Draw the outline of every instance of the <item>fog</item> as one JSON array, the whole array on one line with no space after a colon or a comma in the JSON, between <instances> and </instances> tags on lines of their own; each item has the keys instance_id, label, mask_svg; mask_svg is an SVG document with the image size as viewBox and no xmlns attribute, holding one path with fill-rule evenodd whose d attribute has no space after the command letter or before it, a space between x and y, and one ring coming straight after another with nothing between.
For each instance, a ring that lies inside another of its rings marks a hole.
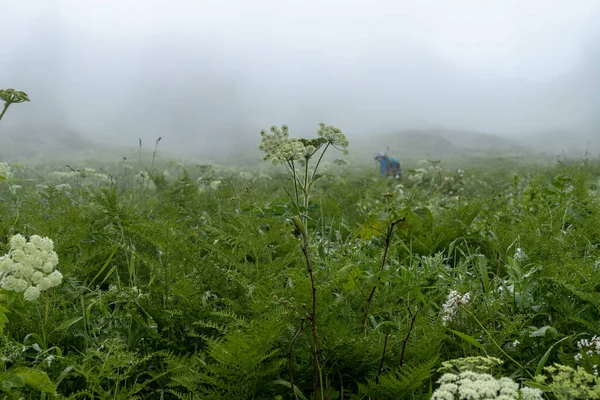
<instances>
[{"instance_id":1,"label":"fog","mask_svg":"<svg viewBox=\"0 0 600 400\"><path fill-rule=\"evenodd\" d=\"M18 1L0 0L0 87L27 91L32 102L12 106L0 123L0 136L17 127L42 130L51 136L59 126L100 143L136 146L140 137L150 146L160 135L162 147L187 154L229 154L258 144L260 129L286 122L296 134L313 134L321 121L341 127L351 140L407 129L447 129L480 131L517 139L547 132L563 132L593 139L600 124L600 35L600 3L596 0L436 0L403 1L393 0L305 0L301 1L269 0L143 0L36 0Z\"/></svg>"}]
</instances>

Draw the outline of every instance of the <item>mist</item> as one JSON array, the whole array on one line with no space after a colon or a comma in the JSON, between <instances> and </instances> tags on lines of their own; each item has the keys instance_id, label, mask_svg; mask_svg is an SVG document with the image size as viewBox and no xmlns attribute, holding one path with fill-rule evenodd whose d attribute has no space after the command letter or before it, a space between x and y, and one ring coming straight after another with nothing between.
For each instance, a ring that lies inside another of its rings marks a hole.
<instances>
[{"instance_id":1,"label":"mist","mask_svg":"<svg viewBox=\"0 0 600 400\"><path fill-rule=\"evenodd\" d=\"M600 83L596 75L600 67L600 1L531 0L526 2L503 0L408 1L308 0L301 1L247 0L160 1L38 0L18 2L1 0L0 87L27 91L32 102L12 106L0 124L0 139L12 131L22 135L41 130L48 141L70 140L54 132L64 130L98 144L136 147L140 137L151 146L159 136L165 149L183 154L224 158L258 145L260 129L286 123L296 135L314 134L320 121L343 128L351 141L408 129L441 129L485 132L512 139L572 137L598 142ZM548 143L531 141L535 146Z\"/></svg>"}]
</instances>

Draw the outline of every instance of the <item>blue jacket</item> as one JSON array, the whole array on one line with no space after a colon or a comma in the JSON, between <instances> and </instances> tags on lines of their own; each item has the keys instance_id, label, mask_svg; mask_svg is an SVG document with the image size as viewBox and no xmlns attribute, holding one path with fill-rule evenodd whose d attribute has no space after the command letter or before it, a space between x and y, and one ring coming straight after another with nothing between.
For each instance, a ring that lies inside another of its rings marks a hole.
<instances>
[{"instance_id":1,"label":"blue jacket","mask_svg":"<svg viewBox=\"0 0 600 400\"><path fill-rule=\"evenodd\" d=\"M399 161L394 158L385 156L381 159L380 164L380 168L381 176L385 176L389 168L390 169L397 169L399 175L400 173L400 165Z\"/></svg>"}]
</instances>

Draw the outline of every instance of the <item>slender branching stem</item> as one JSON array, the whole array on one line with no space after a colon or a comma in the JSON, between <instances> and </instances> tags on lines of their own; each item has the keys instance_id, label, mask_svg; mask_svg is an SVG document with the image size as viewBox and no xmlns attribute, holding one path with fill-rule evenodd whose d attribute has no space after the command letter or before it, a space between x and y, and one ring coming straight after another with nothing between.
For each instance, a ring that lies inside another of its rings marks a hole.
<instances>
[{"instance_id":1,"label":"slender branching stem","mask_svg":"<svg viewBox=\"0 0 600 400\"><path fill-rule=\"evenodd\" d=\"M303 221L306 227L307 227L308 219L308 214L309 192L309 180L308 182L309 176L308 178L309 172L308 174L309 166L309 160L307 157L305 160L304 184L303 188L304 196L304 205L303 203L304 208L304 212Z\"/></svg>"},{"instance_id":2,"label":"slender branching stem","mask_svg":"<svg viewBox=\"0 0 600 400\"><path fill-rule=\"evenodd\" d=\"M330 144L331 143L327 142L326 146L320 156L318 160L312 175L311 180L312 181L314 180L317 172L317 170L324 155L328 148Z\"/></svg>"},{"instance_id":3,"label":"slender branching stem","mask_svg":"<svg viewBox=\"0 0 600 400\"><path fill-rule=\"evenodd\" d=\"M296 198L296 205L300 204L299 203L298 183L298 179L295 167L293 160L291 162L290 160L291 169L293 177L294 183L295 194Z\"/></svg>"},{"instance_id":4,"label":"slender branching stem","mask_svg":"<svg viewBox=\"0 0 600 400\"><path fill-rule=\"evenodd\" d=\"M319 355L316 322L316 288L313 273L312 265L308 249L308 237L304 234L304 242L302 246L302 250L304 255L311 283L312 293L312 308L309 317L311 324L311 332L313 352L313 388L315 400L318 399L319 381Z\"/></svg>"},{"instance_id":5,"label":"slender branching stem","mask_svg":"<svg viewBox=\"0 0 600 400\"><path fill-rule=\"evenodd\" d=\"M383 348L382 354L378 371L375 380L378 385L379 382L379 378L383 370L383 368L384 360L387 348L387 344L390 333L388 329L385 333L384 343Z\"/></svg>"},{"instance_id":6,"label":"slender branching stem","mask_svg":"<svg viewBox=\"0 0 600 400\"><path fill-rule=\"evenodd\" d=\"M393 230L396 225L404 220L404 218L398 220L391 223L388 227L386 234L386 241L383 255L381 264L379 270L380 274L385 266L387 258L388 251L390 246ZM366 301L361 330L361 334L366 335L366 325L370 306L376 290L376 284L372 288Z\"/></svg>"},{"instance_id":7,"label":"slender branching stem","mask_svg":"<svg viewBox=\"0 0 600 400\"><path fill-rule=\"evenodd\" d=\"M293 380L292 365L292 354L293 348L297 339L303 331L304 329L305 322L307 318L305 317L301 319L301 324L299 328L293 337L289 347L287 355L288 361L288 371L291 387L293 394L295 400L298 400L298 398Z\"/></svg>"},{"instance_id":8,"label":"slender branching stem","mask_svg":"<svg viewBox=\"0 0 600 400\"><path fill-rule=\"evenodd\" d=\"M471 311L466 308L464 308L475 320L492 342L506 357L513 362L523 370L533 379L534 377L522 364L517 361L507 353L506 352L495 340L488 331L479 320Z\"/></svg>"},{"instance_id":9,"label":"slender branching stem","mask_svg":"<svg viewBox=\"0 0 600 400\"><path fill-rule=\"evenodd\" d=\"M0 113L0 121L6 112L8 108L11 103L9 102L5 102L2 113Z\"/></svg>"},{"instance_id":10,"label":"slender branching stem","mask_svg":"<svg viewBox=\"0 0 600 400\"><path fill-rule=\"evenodd\" d=\"M400 365L401 368L404 364L404 360L405 350L411 333L414 327L414 325L419 309L416 311L414 315L412 313L409 307L409 314L411 317L411 322L409 328L409 329L403 342L402 347L399 365Z\"/></svg>"}]
</instances>

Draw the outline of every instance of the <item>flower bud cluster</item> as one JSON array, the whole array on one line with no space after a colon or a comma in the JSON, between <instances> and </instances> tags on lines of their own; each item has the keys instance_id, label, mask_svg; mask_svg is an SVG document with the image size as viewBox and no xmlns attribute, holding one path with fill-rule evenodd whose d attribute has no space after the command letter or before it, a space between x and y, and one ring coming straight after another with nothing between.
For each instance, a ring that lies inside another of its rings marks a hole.
<instances>
[{"instance_id":1,"label":"flower bud cluster","mask_svg":"<svg viewBox=\"0 0 600 400\"><path fill-rule=\"evenodd\" d=\"M42 291L58 286L62 281L63 275L55 268L58 264L58 257L53 248L53 241L49 238L36 235L31 236L29 242L24 236L17 234L10 239L10 249L8 253L0 258L0 287L5 290L23 293L25 300L32 301L38 299Z\"/></svg>"}]
</instances>

